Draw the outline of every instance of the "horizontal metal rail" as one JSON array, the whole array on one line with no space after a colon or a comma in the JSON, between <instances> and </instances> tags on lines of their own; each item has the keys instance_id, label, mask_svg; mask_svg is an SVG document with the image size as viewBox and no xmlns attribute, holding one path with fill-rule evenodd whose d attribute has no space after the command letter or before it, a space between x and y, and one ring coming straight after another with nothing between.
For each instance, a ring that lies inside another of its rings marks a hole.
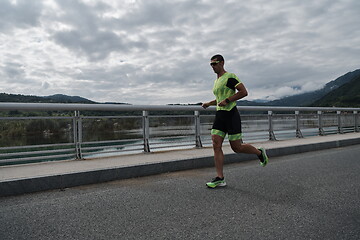
<instances>
[{"instance_id":1,"label":"horizontal metal rail","mask_svg":"<svg viewBox=\"0 0 360 240\"><path fill-rule=\"evenodd\" d=\"M20 149L39 148L54 147L69 147L69 146L73 147L75 145L72 143L65 143L61 144L48 144L36 145L20 146L5 147L1 147L1 150L11 150Z\"/></svg>"},{"instance_id":2,"label":"horizontal metal rail","mask_svg":"<svg viewBox=\"0 0 360 240\"><path fill-rule=\"evenodd\" d=\"M207 109L202 108L200 105L137 105L115 104L78 104L56 103L0 103L0 111L18 110L33 111L50 111L48 110L57 111L214 111L216 110L214 106L212 106ZM353 108L331 107L291 107L269 106L238 106L239 111L271 111L275 112L282 111L304 111L309 112L321 111L325 112L344 111L360 111L360 108Z\"/></svg>"},{"instance_id":3,"label":"horizontal metal rail","mask_svg":"<svg viewBox=\"0 0 360 240\"><path fill-rule=\"evenodd\" d=\"M58 160L62 158L66 159L74 158L74 154L62 154L60 155L48 155L32 157L25 157L13 159L2 159L0 160L0 164L6 164L13 163L11 164L22 162L20 163L38 162L44 160L42 161Z\"/></svg>"},{"instance_id":4,"label":"horizontal metal rail","mask_svg":"<svg viewBox=\"0 0 360 240\"><path fill-rule=\"evenodd\" d=\"M45 154L49 152L50 151L27 151L29 152L13 153L15 152L11 153L7 153L3 154L5 153L0 154L0 156L10 157L14 156L25 155L34 155ZM53 150L50 152L55 153L65 153L70 151L70 149L59 149L57 150Z\"/></svg>"},{"instance_id":5,"label":"horizontal metal rail","mask_svg":"<svg viewBox=\"0 0 360 240\"><path fill-rule=\"evenodd\" d=\"M57 116L58 117L45 116L47 117L41 116L37 116L31 117L33 116L30 116L26 117L0 117L0 120L32 120L49 119L72 119L72 117L63 117Z\"/></svg>"}]
</instances>

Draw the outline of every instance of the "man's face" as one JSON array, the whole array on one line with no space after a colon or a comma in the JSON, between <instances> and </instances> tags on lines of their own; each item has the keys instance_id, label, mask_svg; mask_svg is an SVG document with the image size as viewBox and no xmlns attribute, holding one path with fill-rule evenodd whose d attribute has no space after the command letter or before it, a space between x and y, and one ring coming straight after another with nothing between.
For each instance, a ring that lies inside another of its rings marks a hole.
<instances>
[{"instance_id":1,"label":"man's face","mask_svg":"<svg viewBox=\"0 0 360 240\"><path fill-rule=\"evenodd\" d=\"M218 60L215 58L216 59L212 59L210 63L210 64L213 69L215 73L217 73L221 70L222 66L222 62Z\"/></svg>"}]
</instances>

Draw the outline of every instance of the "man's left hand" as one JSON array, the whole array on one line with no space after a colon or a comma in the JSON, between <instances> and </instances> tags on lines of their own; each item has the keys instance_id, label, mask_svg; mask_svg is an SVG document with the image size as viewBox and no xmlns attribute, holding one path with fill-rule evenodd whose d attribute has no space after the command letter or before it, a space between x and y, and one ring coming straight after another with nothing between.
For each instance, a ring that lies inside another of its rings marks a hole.
<instances>
[{"instance_id":1,"label":"man's left hand","mask_svg":"<svg viewBox=\"0 0 360 240\"><path fill-rule=\"evenodd\" d=\"M221 106L222 107L227 105L228 103L227 104L226 100L221 101L218 105L219 106Z\"/></svg>"}]
</instances>

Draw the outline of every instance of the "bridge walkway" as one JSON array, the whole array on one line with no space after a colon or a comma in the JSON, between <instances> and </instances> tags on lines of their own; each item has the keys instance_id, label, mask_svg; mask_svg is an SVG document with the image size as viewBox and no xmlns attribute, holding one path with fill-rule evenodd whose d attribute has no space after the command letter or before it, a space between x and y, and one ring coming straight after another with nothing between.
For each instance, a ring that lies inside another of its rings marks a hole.
<instances>
[{"instance_id":1,"label":"bridge walkway","mask_svg":"<svg viewBox=\"0 0 360 240\"><path fill-rule=\"evenodd\" d=\"M206 148L168 151L149 153L144 153L94 159L50 162L31 164L7 166L0 167L0 196L7 196L54 189L63 189L78 186L151 175L169 172L208 167L213 166L213 152L211 147L204 147ZM270 158L280 156L319 150L341 147L352 145L360 144L360 133L349 133L345 134L341 134L311 137L279 141L270 141L252 144L256 147L262 146L266 148ZM244 161L255 160L257 156L242 154L234 154L229 146L225 144L224 151L226 164Z\"/></svg>"}]
</instances>

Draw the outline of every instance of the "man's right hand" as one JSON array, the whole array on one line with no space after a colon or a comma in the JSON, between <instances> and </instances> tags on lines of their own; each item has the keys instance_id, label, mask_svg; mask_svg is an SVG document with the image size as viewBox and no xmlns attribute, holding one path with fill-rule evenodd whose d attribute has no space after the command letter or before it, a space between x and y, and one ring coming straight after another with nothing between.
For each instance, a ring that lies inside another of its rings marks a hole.
<instances>
[{"instance_id":1,"label":"man's right hand","mask_svg":"<svg viewBox=\"0 0 360 240\"><path fill-rule=\"evenodd\" d=\"M209 103L203 103L202 106L204 109L208 108L210 106Z\"/></svg>"}]
</instances>

